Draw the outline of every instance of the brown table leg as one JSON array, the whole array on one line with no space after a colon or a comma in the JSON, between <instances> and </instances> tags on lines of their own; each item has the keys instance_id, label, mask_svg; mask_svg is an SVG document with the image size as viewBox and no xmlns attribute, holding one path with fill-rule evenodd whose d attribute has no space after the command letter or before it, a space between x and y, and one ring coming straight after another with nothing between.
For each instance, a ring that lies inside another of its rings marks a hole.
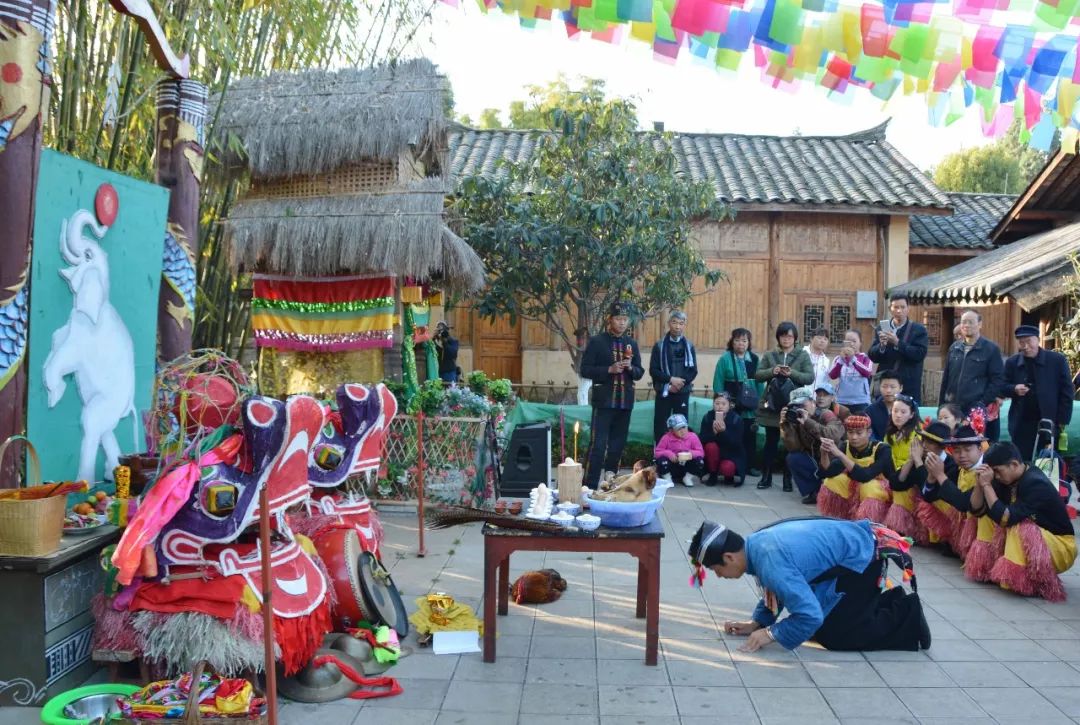
<instances>
[{"instance_id":1,"label":"brown table leg","mask_svg":"<svg viewBox=\"0 0 1080 725\"><path fill-rule=\"evenodd\" d=\"M483 661L489 663L494 662L496 657L496 616L497 596L496 591L498 562L493 537L485 537L484 555L484 607L483 622L484 626L483 641Z\"/></svg>"},{"instance_id":2,"label":"brown table leg","mask_svg":"<svg viewBox=\"0 0 1080 725\"><path fill-rule=\"evenodd\" d=\"M638 561L637 594L636 613L636 618L645 618L646 614L646 604L648 597L648 571L645 561L645 554L639 550L636 554Z\"/></svg>"},{"instance_id":3,"label":"brown table leg","mask_svg":"<svg viewBox=\"0 0 1080 725\"><path fill-rule=\"evenodd\" d=\"M502 551L503 547L499 547L500 551L500 555L506 555L502 559L499 565L498 592L498 615L508 615L509 570L509 552Z\"/></svg>"},{"instance_id":4,"label":"brown table leg","mask_svg":"<svg viewBox=\"0 0 1080 725\"><path fill-rule=\"evenodd\" d=\"M644 560L648 561L646 568L648 572L648 582L646 624L646 665L656 666L658 658L659 606L660 572L660 543L658 539L649 543L647 547L649 551Z\"/></svg>"}]
</instances>

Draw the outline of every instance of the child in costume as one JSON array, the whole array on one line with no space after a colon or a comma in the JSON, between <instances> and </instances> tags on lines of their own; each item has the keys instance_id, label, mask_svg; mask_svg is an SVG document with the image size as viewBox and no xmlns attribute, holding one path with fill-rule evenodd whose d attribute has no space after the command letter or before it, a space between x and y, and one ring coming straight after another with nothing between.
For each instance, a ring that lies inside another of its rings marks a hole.
<instances>
[{"instance_id":1,"label":"child in costume","mask_svg":"<svg viewBox=\"0 0 1080 725\"><path fill-rule=\"evenodd\" d=\"M954 479L946 475L944 462L933 458L926 458L927 480L923 490L923 498L932 504L942 500L949 505L948 518L953 522L949 539L953 551L965 561L965 575L974 580L984 580L994 562L989 548L992 542L993 531L988 522L979 523L979 517L971 513L971 492L976 484L977 469L982 463L983 445L986 439L970 425L960 425L948 442L958 467ZM973 560L968 559L974 545L975 550Z\"/></svg>"},{"instance_id":2,"label":"child in costume","mask_svg":"<svg viewBox=\"0 0 1080 725\"><path fill-rule=\"evenodd\" d=\"M892 492L892 502L883 524L922 545L928 544L928 532L916 517L916 508L920 498L915 467L922 464L922 445L917 433L919 429L918 406L910 396L901 394L897 396L891 411L891 419L885 438L891 453L893 473L889 481Z\"/></svg>"},{"instance_id":3,"label":"child in costume","mask_svg":"<svg viewBox=\"0 0 1080 725\"><path fill-rule=\"evenodd\" d=\"M844 422L848 440L843 450L831 438L821 438L821 476L824 480L817 499L819 511L824 515L847 519L869 519L880 523L884 520L891 502L891 493L887 479L892 473L892 458L888 444L871 441L871 418L861 415L850 415Z\"/></svg>"},{"instance_id":4,"label":"child in costume","mask_svg":"<svg viewBox=\"0 0 1080 725\"><path fill-rule=\"evenodd\" d=\"M984 456L985 466L979 468L976 487L971 494L971 511L993 522L995 546L1003 534L1003 546L994 549L995 560L987 578L1005 588L1027 596L1036 595L1051 601L1063 601L1066 593L1058 575L1070 569L1077 557L1077 547L1073 528L1066 508L1052 482L1038 468L1024 463L1022 455L1013 443L994 443Z\"/></svg>"},{"instance_id":5,"label":"child in costume","mask_svg":"<svg viewBox=\"0 0 1080 725\"><path fill-rule=\"evenodd\" d=\"M927 459L934 458L933 466L940 462L946 479L955 480L958 473L958 466L947 450L946 443L951 437L953 431L946 423L935 420L927 424L918 434L918 446L912 444L912 456L915 463L908 479L913 487L920 490L916 505L916 515L921 525L928 531L928 542L932 545L941 545L949 553L953 552L949 543L956 523L956 510L946 501L939 498L932 502L926 500L925 495L928 477Z\"/></svg>"},{"instance_id":6,"label":"child in costume","mask_svg":"<svg viewBox=\"0 0 1080 725\"><path fill-rule=\"evenodd\" d=\"M659 476L675 482L681 482L687 487L693 487L705 472L704 450L701 441L695 433L689 431L686 417L680 414L674 414L667 419L668 432L664 434L654 448L655 463Z\"/></svg>"}]
</instances>

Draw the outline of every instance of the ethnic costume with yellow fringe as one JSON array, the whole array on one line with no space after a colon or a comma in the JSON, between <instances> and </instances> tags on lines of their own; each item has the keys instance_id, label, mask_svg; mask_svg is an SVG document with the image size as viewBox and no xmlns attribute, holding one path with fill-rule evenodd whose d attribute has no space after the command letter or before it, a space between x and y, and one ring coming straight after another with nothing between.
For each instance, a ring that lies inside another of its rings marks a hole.
<instances>
[{"instance_id":1,"label":"ethnic costume with yellow fringe","mask_svg":"<svg viewBox=\"0 0 1080 725\"><path fill-rule=\"evenodd\" d=\"M887 435L885 441L889 445L893 469L893 475L890 480L890 486L892 493L892 503L882 524L910 538L919 545L926 545L929 540L927 528L916 518L916 508L921 499L919 492L917 469L913 466L909 471L907 478L903 480L899 478L901 470L910 459L910 447L917 433L913 429L905 436Z\"/></svg>"},{"instance_id":2,"label":"ethnic costume with yellow fringe","mask_svg":"<svg viewBox=\"0 0 1080 725\"><path fill-rule=\"evenodd\" d=\"M1067 597L1059 575L1071 568L1077 557L1077 545L1072 525L1064 505L1053 485L1042 472L1033 467L1029 467L1015 484L1008 486L995 482L994 489L998 499L979 520L990 520L994 526L996 537L1003 539L1003 545L985 578L1024 596L1038 596L1050 601L1063 601Z\"/></svg>"},{"instance_id":3,"label":"ethnic costume with yellow fringe","mask_svg":"<svg viewBox=\"0 0 1080 725\"><path fill-rule=\"evenodd\" d=\"M891 454L888 445L874 442L863 450L855 451L846 443L845 453L856 465L851 471L845 471L842 462L836 458L823 473L824 481L817 498L818 508L823 515L853 520L866 518L881 523L887 513L892 498L887 479L890 472ZM870 428L870 418L851 414L843 423L848 430Z\"/></svg>"},{"instance_id":4,"label":"ethnic costume with yellow fringe","mask_svg":"<svg viewBox=\"0 0 1080 725\"><path fill-rule=\"evenodd\" d=\"M927 486L927 474L924 455L924 464L912 470L915 477L913 484L920 488L920 495L916 503L915 514L919 522L927 531L928 544L951 543L954 530L959 519L959 512L946 501L939 498L930 502L926 497L935 489ZM939 421L932 421L917 433L925 441L930 441L944 448L952 433L947 425ZM953 458L945 452L943 462L944 472L947 478L955 479L959 470Z\"/></svg>"}]
</instances>

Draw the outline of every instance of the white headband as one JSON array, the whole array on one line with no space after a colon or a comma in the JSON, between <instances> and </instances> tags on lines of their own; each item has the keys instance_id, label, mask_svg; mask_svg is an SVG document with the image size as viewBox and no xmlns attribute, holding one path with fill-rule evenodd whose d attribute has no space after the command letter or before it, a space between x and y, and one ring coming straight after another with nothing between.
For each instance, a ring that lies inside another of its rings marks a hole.
<instances>
[{"instance_id":1,"label":"white headband","mask_svg":"<svg viewBox=\"0 0 1080 725\"><path fill-rule=\"evenodd\" d=\"M716 540L719 535L727 530L725 526L721 524L717 524L715 528L702 540L697 557L698 561L703 561L706 553L710 545Z\"/></svg>"}]
</instances>

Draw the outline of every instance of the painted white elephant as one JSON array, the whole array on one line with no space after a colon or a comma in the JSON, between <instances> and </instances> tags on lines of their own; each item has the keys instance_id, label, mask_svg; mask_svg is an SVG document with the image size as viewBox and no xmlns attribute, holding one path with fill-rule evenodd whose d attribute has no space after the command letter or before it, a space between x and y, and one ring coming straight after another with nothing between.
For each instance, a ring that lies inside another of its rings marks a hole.
<instances>
[{"instance_id":1,"label":"painted white elephant","mask_svg":"<svg viewBox=\"0 0 1080 725\"><path fill-rule=\"evenodd\" d=\"M97 223L92 212L80 208L63 226L60 245L63 258L73 266L59 271L75 297L68 322L53 334L51 350L44 364L44 378L49 407L54 407L63 396L66 388L65 376L73 373L82 403L81 424L83 432L77 480L93 481L99 447L104 449L106 478L111 478L121 452L114 431L120 420L129 414L135 415L134 400L135 373L133 344L130 334L118 312L109 301L109 276L108 257L97 241L103 238L108 228ZM88 226L96 240L83 233ZM136 424L136 446L139 428Z\"/></svg>"}]
</instances>

